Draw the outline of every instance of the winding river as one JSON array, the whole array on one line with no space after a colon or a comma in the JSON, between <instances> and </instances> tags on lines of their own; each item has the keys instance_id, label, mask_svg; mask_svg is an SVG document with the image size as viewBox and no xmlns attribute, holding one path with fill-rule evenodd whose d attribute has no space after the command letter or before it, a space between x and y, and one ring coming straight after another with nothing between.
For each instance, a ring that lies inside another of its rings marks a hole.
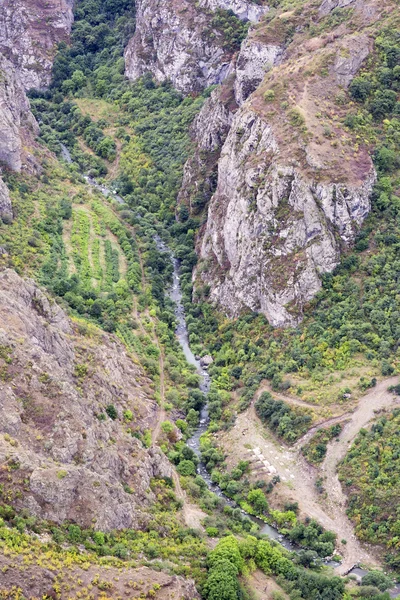
<instances>
[{"instance_id":1,"label":"winding river","mask_svg":"<svg viewBox=\"0 0 400 600\"><path fill-rule=\"evenodd\" d=\"M175 304L175 313L177 320L176 335L188 363L194 366L200 377L200 390L207 396L210 389L211 378L207 371L196 358L190 348L189 342L189 338L182 298L179 269L180 264L178 259L174 257L170 248L157 236L156 241L158 250L169 255L171 261L173 266L173 280L169 295L171 299ZM201 408L199 425L193 435L187 440L187 444L196 454L201 460L200 443L200 438L202 434L206 432L209 424L209 416L207 403ZM260 533L268 535L271 538L278 541L286 548L293 551L297 548L287 539L279 533L277 529L267 524L242 510L242 513L258 524L260 527ZM233 507L237 507L236 503L226 496L219 486L211 481L211 477L204 463L200 461L197 468L198 472L207 484L208 488L219 497L223 498L226 503Z\"/></svg>"}]
</instances>

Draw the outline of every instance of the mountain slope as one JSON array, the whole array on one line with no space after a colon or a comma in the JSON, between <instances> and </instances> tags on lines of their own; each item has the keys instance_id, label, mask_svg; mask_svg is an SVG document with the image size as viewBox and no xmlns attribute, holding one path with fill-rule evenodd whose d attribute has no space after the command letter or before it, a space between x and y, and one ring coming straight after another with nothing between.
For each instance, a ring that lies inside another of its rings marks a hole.
<instances>
[{"instance_id":1,"label":"mountain slope","mask_svg":"<svg viewBox=\"0 0 400 600\"><path fill-rule=\"evenodd\" d=\"M154 495L149 491L151 478L171 476L171 468L163 455L154 449L146 450L137 438L153 426L157 418L157 404L148 396L149 390L145 376L126 354L121 344L95 328L71 322L60 308L46 297L32 281L24 282L12 270L0 272L1 285L0 302L1 326L1 372L0 395L2 399L0 452L2 493L17 509L28 508L32 515L58 523L66 520L103 530L143 527L147 521L146 511L154 502Z\"/></svg>"}]
</instances>

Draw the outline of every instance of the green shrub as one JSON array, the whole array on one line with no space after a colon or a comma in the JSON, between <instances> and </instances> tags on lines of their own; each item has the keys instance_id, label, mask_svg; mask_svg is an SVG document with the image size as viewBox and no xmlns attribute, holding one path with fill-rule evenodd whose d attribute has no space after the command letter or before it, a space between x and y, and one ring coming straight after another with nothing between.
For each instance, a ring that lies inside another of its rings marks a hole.
<instances>
[{"instance_id":1,"label":"green shrub","mask_svg":"<svg viewBox=\"0 0 400 600\"><path fill-rule=\"evenodd\" d=\"M107 414L112 420L116 420L118 418L118 414L117 410L113 404L108 404L110 405L107 405L105 410Z\"/></svg>"}]
</instances>

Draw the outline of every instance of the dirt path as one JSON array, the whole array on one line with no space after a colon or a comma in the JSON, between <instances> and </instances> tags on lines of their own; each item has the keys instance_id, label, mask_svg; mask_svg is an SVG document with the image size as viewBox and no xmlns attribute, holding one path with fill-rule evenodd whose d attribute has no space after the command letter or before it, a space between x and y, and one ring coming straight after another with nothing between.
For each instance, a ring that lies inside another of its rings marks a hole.
<instances>
[{"instance_id":1,"label":"dirt path","mask_svg":"<svg viewBox=\"0 0 400 600\"><path fill-rule=\"evenodd\" d=\"M182 488L180 482L178 473L174 469L172 478L174 483L175 489L175 493L177 498L182 501L183 505L182 510L184 520L187 526L191 528L198 529L203 529L201 522L207 515L196 505L188 502L186 492Z\"/></svg>"},{"instance_id":2,"label":"dirt path","mask_svg":"<svg viewBox=\"0 0 400 600\"><path fill-rule=\"evenodd\" d=\"M345 512L346 498L341 489L336 470L338 463L345 455L349 446L361 428L366 426L377 411L400 403L400 399L387 391L388 387L396 383L399 378L393 377L381 382L367 394L361 398L354 412L341 416L348 420L339 438L339 442L334 441L329 445L326 459L322 467L323 485L327 493L327 498L318 492L315 483L321 475L320 471L306 462L300 451L300 447L283 447L261 423L257 416L253 405L246 411L238 415L235 425L230 431L222 434L220 440L227 455L227 462L230 468L240 459L249 460L254 475L258 478L270 478L271 472L279 474L284 485L278 486L279 500L297 501L301 512L316 519L321 525L337 534L338 548L343 558L342 565L335 570L342 575L357 562L363 562L370 565L378 565L379 561L373 554L373 548L363 545L355 538L353 526ZM331 418L315 427L319 428L331 424ZM342 539L346 540L346 544L341 543Z\"/></svg>"},{"instance_id":3,"label":"dirt path","mask_svg":"<svg viewBox=\"0 0 400 600\"><path fill-rule=\"evenodd\" d=\"M311 440L311 439L320 429L327 428L338 423L342 423L346 421L351 417L351 413L347 412L342 415L328 419L317 424L310 429L307 433L297 440L293 447L294 449L299 450L307 443Z\"/></svg>"},{"instance_id":4,"label":"dirt path","mask_svg":"<svg viewBox=\"0 0 400 600\"><path fill-rule=\"evenodd\" d=\"M287 594L283 590L272 578L267 576L259 569L258 569L249 576L245 581L250 589L255 595L255 599L260 600L273 600L273 593L279 592L285 600L289 598Z\"/></svg>"},{"instance_id":5,"label":"dirt path","mask_svg":"<svg viewBox=\"0 0 400 600\"><path fill-rule=\"evenodd\" d=\"M345 511L346 497L342 490L337 473L337 467L339 463L346 455L352 443L361 429L367 426L374 417L377 412L400 404L400 398L387 391L388 387L398 383L398 377L392 377L381 382L367 394L362 397L357 408L349 418L337 441L331 442L328 447L328 451L325 459L322 465L321 470L329 486L329 496L328 500L332 511Z\"/></svg>"},{"instance_id":6,"label":"dirt path","mask_svg":"<svg viewBox=\"0 0 400 600\"><path fill-rule=\"evenodd\" d=\"M274 399L281 400L291 405L300 407L310 409L315 412L319 412L327 408L321 406L305 402L297 398L272 390L271 385L266 381L262 381L261 385L257 391L257 397L264 392L268 392L273 395Z\"/></svg>"}]
</instances>

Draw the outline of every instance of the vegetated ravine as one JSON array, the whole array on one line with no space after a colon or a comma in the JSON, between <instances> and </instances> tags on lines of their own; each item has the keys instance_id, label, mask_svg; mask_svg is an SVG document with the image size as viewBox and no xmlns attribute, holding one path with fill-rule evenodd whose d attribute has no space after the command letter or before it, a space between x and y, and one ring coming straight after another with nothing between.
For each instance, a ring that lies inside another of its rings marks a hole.
<instances>
[{"instance_id":1,"label":"vegetated ravine","mask_svg":"<svg viewBox=\"0 0 400 600\"><path fill-rule=\"evenodd\" d=\"M177 323L175 332L187 362L195 367L200 379L199 387L206 399L210 390L211 378L206 369L202 366L200 361L193 353L189 344L189 339L180 281L180 261L174 255L170 247L157 235L155 239L158 250L162 253L167 254L173 267L172 284L168 293L175 306L175 312ZM200 459L197 468L198 473L206 483L209 490L221 498L230 506L237 507L236 503L227 496L217 484L213 482L210 475L201 459L200 438L207 431L209 424L209 416L207 400L201 410L199 424L192 436L185 442L193 450ZM260 527L259 532L278 542L289 551L296 551L297 547L274 527L251 515L242 510L243 513ZM124 200L104 184L100 184L92 177L85 174L85 179L89 185L99 191L107 198L111 198L119 204L124 204ZM63 159L68 163L73 162L68 149L64 144L60 144ZM361 578L368 572L356 565L348 573ZM400 597L400 583L389 591L391 598ZM329 560L324 563L333 567L337 567L339 563Z\"/></svg>"},{"instance_id":2,"label":"vegetated ravine","mask_svg":"<svg viewBox=\"0 0 400 600\"><path fill-rule=\"evenodd\" d=\"M159 251L168 255L173 267L173 279L169 294L175 305L175 313L177 320L176 335L188 363L194 365L200 377L200 389L206 397L210 389L211 378L206 369L202 367L200 362L190 349L188 333L180 283L180 262L174 255L171 249L158 235L155 240ZM200 440L201 435L206 432L209 424L209 416L207 402L201 409L199 424L192 436L187 440L187 444L193 449L197 456L201 459ZM268 535L272 539L279 541L287 550L294 550L295 546L275 528L257 518L242 511L245 514L261 527L260 533ZM236 503L226 496L218 485L213 483L204 463L200 460L197 469L211 491L225 500L226 504L236 507ZM93 177L85 175L85 179L89 185L98 190L107 198L112 198L121 205L125 200L103 184L99 184ZM62 157L69 165L73 162L69 150L64 144L60 144Z\"/></svg>"}]
</instances>

